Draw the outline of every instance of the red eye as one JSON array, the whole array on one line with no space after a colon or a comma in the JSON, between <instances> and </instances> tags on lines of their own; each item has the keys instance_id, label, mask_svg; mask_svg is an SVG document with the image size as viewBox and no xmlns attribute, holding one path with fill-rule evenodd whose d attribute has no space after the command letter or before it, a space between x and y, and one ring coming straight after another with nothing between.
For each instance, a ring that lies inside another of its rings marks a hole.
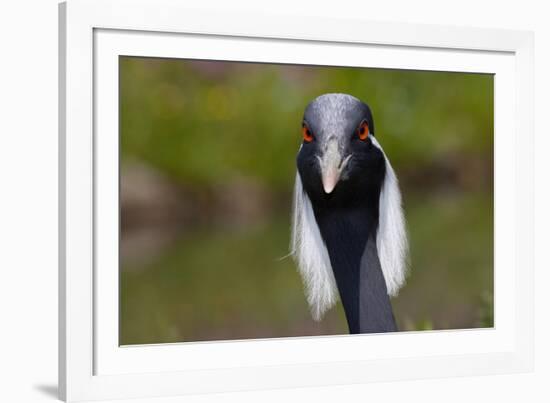
<instances>
[{"instance_id":1,"label":"red eye","mask_svg":"<svg viewBox=\"0 0 550 403\"><path fill-rule=\"evenodd\" d=\"M302 127L302 132L303 138L305 142L310 143L312 140L313 142L313 134L307 126L308 125L303 124Z\"/></svg>"},{"instance_id":2,"label":"red eye","mask_svg":"<svg viewBox=\"0 0 550 403\"><path fill-rule=\"evenodd\" d=\"M360 140L365 141L368 137L369 133L369 129L368 124L366 121L363 121L357 130L357 134Z\"/></svg>"}]
</instances>

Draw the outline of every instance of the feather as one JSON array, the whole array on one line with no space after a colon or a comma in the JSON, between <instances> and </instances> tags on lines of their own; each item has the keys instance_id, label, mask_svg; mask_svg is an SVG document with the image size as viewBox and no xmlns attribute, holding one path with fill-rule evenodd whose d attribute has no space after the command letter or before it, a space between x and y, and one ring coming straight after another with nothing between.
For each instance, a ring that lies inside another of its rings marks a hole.
<instances>
[{"instance_id":1,"label":"feather","mask_svg":"<svg viewBox=\"0 0 550 403\"><path fill-rule=\"evenodd\" d=\"M318 321L322 318L323 314L338 301L339 295L327 249L320 233L309 197L304 191L299 173L297 173L295 182L292 223L291 254L296 262L303 280L306 294L313 318ZM376 243L378 256L389 296L396 296L399 290L404 284L408 269L408 241L400 191L397 178L389 161L382 148L375 138L371 136L372 143L384 153L386 171L380 195L379 210L379 219Z\"/></svg>"},{"instance_id":2,"label":"feather","mask_svg":"<svg viewBox=\"0 0 550 403\"><path fill-rule=\"evenodd\" d=\"M312 315L315 320L320 320L325 312L337 302L339 295L326 246L321 236L313 211L310 199L304 191L299 173L297 173L295 182L292 224L291 253L297 264L304 283L305 291Z\"/></svg>"},{"instance_id":3,"label":"feather","mask_svg":"<svg viewBox=\"0 0 550 403\"><path fill-rule=\"evenodd\" d=\"M374 145L381 150L384 156L386 164L386 172L384 181L382 185L379 204L379 222L377 232L377 251L389 296L396 296L399 290L404 284L408 269L408 241L405 220L402 207L402 201L397 178L393 169L389 161L382 148L375 138L371 135L371 140Z\"/></svg>"}]
</instances>

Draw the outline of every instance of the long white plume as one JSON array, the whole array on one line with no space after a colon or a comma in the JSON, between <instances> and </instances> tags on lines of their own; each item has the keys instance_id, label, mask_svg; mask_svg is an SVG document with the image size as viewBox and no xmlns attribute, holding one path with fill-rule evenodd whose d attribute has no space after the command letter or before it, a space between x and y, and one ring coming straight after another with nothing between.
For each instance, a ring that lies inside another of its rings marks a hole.
<instances>
[{"instance_id":1,"label":"long white plume","mask_svg":"<svg viewBox=\"0 0 550 403\"><path fill-rule=\"evenodd\" d=\"M299 173L297 173L295 182L292 225L291 253L296 261L304 283L308 302L314 319L319 321L325 312L337 302L339 296L327 249L319 230L313 211L310 200L303 188ZM372 143L384 153L386 165L386 172L380 195L379 208L379 223L377 231L377 251L389 296L395 296L404 283L407 272L408 242L400 192L396 175L380 144L371 136Z\"/></svg>"},{"instance_id":2,"label":"long white plume","mask_svg":"<svg viewBox=\"0 0 550 403\"><path fill-rule=\"evenodd\" d=\"M297 264L304 283L307 298L314 320L320 320L325 312L337 302L339 296L327 249L320 233L313 211L310 200L303 188L299 173L297 173L295 181L292 226L291 252Z\"/></svg>"},{"instance_id":3,"label":"long white plume","mask_svg":"<svg viewBox=\"0 0 550 403\"><path fill-rule=\"evenodd\" d=\"M408 241L405 220L402 207L402 201L397 178L393 169L389 161L382 148L375 138L371 136L371 140L375 146L381 150L384 155L386 163L386 172L380 195L379 206L379 223L377 233L377 251L389 296L396 296L399 290L404 284L407 272L408 260Z\"/></svg>"}]
</instances>

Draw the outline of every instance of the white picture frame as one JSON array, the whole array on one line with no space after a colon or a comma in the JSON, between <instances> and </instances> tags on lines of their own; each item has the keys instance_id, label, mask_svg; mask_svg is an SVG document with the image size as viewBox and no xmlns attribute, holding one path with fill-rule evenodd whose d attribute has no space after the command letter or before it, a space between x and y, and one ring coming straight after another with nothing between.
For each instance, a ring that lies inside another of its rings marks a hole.
<instances>
[{"instance_id":1,"label":"white picture frame","mask_svg":"<svg viewBox=\"0 0 550 403\"><path fill-rule=\"evenodd\" d=\"M60 5L60 254L59 391L66 401L176 395L303 386L331 385L448 376L525 372L533 369L533 74L533 36L528 32L342 20L322 20L310 17L296 19L279 16L210 13L186 9L184 3L167 0L71 0ZM495 73L495 327L491 329L415 332L379 335L335 336L119 347L118 342L118 106L117 63L119 55L214 59L478 72Z\"/></svg>"}]
</instances>

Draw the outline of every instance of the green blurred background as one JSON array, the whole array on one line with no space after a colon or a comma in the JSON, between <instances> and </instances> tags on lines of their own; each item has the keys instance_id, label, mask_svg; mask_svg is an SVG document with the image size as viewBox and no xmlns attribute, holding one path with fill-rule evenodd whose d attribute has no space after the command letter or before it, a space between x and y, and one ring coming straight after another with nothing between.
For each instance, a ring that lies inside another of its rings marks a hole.
<instances>
[{"instance_id":1,"label":"green blurred background","mask_svg":"<svg viewBox=\"0 0 550 403\"><path fill-rule=\"evenodd\" d=\"M373 111L377 135L400 179L411 245L411 271L406 285L392 302L400 330L493 327L493 75L479 74L265 64L128 57L120 57L121 207L120 344L139 344L187 341L339 334L348 333L341 305L331 310L319 324L311 320L299 275L291 258L282 258L288 253L291 197L303 110L307 103L318 95L329 92L349 93L368 103Z\"/></svg>"}]
</instances>

